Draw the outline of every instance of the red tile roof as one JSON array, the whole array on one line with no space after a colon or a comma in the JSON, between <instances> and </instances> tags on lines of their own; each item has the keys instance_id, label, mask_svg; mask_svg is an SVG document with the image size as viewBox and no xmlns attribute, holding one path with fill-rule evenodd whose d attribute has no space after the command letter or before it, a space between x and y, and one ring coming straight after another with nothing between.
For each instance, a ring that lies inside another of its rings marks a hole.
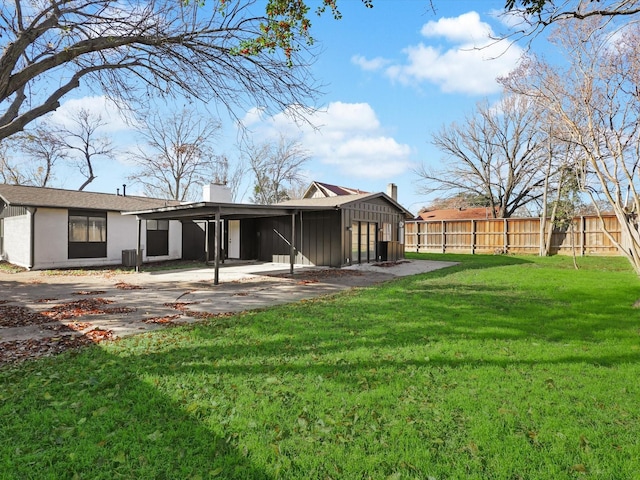
<instances>
[{"instance_id":1,"label":"red tile roof","mask_svg":"<svg viewBox=\"0 0 640 480\"><path fill-rule=\"evenodd\" d=\"M491 211L491 207L472 207L470 208L442 209L436 210L423 211L418 214L417 220L455 220L482 219L493 218Z\"/></svg>"}]
</instances>

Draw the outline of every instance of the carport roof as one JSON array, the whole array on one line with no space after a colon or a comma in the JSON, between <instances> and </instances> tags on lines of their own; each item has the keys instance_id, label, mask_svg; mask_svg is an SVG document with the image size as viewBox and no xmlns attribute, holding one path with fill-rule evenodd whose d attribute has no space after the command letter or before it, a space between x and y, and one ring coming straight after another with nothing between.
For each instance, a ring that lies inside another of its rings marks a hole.
<instances>
[{"instance_id":1,"label":"carport roof","mask_svg":"<svg viewBox=\"0 0 640 480\"><path fill-rule=\"evenodd\" d=\"M357 194L328 197L300 199L292 200L272 205L240 204L228 203L202 202L125 212L124 215L134 215L146 219L204 220L209 219L219 214L220 218L229 219L255 218L262 217L290 215L300 211L339 210L354 202L370 200L376 198L381 198L395 207L408 218L414 218L411 213L390 197L383 193L363 193Z\"/></svg>"},{"instance_id":2,"label":"carport roof","mask_svg":"<svg viewBox=\"0 0 640 480\"><path fill-rule=\"evenodd\" d=\"M239 204L204 202L194 203L143 210L124 212L123 215L135 215L144 219L163 219L186 220L207 220L219 214L221 218L228 219L256 218L263 217L291 215L302 210L331 210L336 208L331 206L320 207L316 206L294 206Z\"/></svg>"}]
</instances>

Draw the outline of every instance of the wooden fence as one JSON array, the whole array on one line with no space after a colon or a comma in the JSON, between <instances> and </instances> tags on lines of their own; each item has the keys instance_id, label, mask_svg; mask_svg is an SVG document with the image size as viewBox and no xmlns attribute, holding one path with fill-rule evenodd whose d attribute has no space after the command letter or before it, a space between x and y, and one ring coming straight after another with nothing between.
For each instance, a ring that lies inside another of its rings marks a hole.
<instances>
[{"instance_id":1,"label":"wooden fence","mask_svg":"<svg viewBox=\"0 0 640 480\"><path fill-rule=\"evenodd\" d=\"M405 250L415 252L448 253L499 253L538 254L540 250L540 218L511 218L505 219L423 221L409 221L405 223ZM552 234L550 253L571 255L575 248L576 255L620 255L618 249L604 232L601 221L615 240L621 242L621 230L616 216L606 216L601 220L596 216L584 216L573 218L573 228L563 230L555 229Z\"/></svg>"}]
</instances>

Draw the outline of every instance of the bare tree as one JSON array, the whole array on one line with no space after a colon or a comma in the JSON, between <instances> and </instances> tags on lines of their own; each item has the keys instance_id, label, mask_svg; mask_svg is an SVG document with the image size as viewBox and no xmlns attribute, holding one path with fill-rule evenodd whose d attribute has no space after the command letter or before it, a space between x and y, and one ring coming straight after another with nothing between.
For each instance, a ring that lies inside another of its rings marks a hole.
<instances>
[{"instance_id":1,"label":"bare tree","mask_svg":"<svg viewBox=\"0 0 640 480\"><path fill-rule=\"evenodd\" d=\"M55 134L64 143L64 147L69 153L69 157L74 165L86 179L77 190L81 191L95 179L94 162L99 158L113 159L115 155L115 150L109 137L102 135L99 130L107 124L99 114L94 114L85 109L80 107L71 120L72 126L62 128Z\"/></svg>"},{"instance_id":2,"label":"bare tree","mask_svg":"<svg viewBox=\"0 0 640 480\"><path fill-rule=\"evenodd\" d=\"M57 164L68 157L65 144L61 138L51 126L46 124L41 124L32 131L28 131L18 136L21 151L25 154L25 159L22 163L29 172L33 185L44 187L48 186L55 176L54 169ZM32 167L28 167L29 163Z\"/></svg>"},{"instance_id":3,"label":"bare tree","mask_svg":"<svg viewBox=\"0 0 640 480\"><path fill-rule=\"evenodd\" d=\"M123 104L143 101L147 94L151 97L172 95L178 93L224 106L232 113L235 107L255 107L284 109L291 104L304 105L315 94L314 83L309 76L307 44L299 39L310 41L307 11L303 3L295 2L282 6L280 0L271 0L261 15L255 0L214 0L204 5L197 1L151 0L143 2L127 0L52 0L48 1L14 0L0 5L0 140L22 131L29 123L58 108L63 97L84 82Z\"/></svg>"},{"instance_id":4,"label":"bare tree","mask_svg":"<svg viewBox=\"0 0 640 480\"><path fill-rule=\"evenodd\" d=\"M516 71L502 81L511 90L527 96L547 109L562 135L562 140L580 152L574 168L578 171L581 189L589 195L598 211L602 199L606 199L622 227L622 238L617 238L603 228L613 243L622 250L640 275L640 234L638 230L638 215L640 211L640 198L638 194L640 179L638 168L640 161L640 96L637 91L640 80L640 53L637 47L640 41L640 26L634 23L613 32L600 17L591 17L580 22L560 22L553 39L564 53L569 65L565 69L532 57L525 60Z\"/></svg>"},{"instance_id":5,"label":"bare tree","mask_svg":"<svg viewBox=\"0 0 640 480\"><path fill-rule=\"evenodd\" d=\"M414 172L418 175L423 193L444 192L449 196L463 194L486 199L493 215L500 218L507 218L529 203L541 198L544 179L541 170L544 160L544 156L537 117L526 99L513 95L503 97L496 106L489 106L486 102L478 105L476 111L461 124L451 124L432 136L432 143L446 155L446 167L439 169L431 169L424 166Z\"/></svg>"},{"instance_id":6,"label":"bare tree","mask_svg":"<svg viewBox=\"0 0 640 480\"><path fill-rule=\"evenodd\" d=\"M231 192L232 202L241 202L246 192L247 191L241 192L242 185L247 173L247 167L241 156L240 156L235 160L230 161L227 155L222 155L218 156L216 161L218 173L216 174L216 178L220 178L223 183L227 185Z\"/></svg>"},{"instance_id":7,"label":"bare tree","mask_svg":"<svg viewBox=\"0 0 640 480\"><path fill-rule=\"evenodd\" d=\"M181 201L191 201L197 199L200 194L196 187L213 182L227 182L228 164L225 157L218 157L214 154L213 143L220 128L219 122L199 116L186 109L171 116L156 114L144 119L140 133L146 144L130 154L130 159L138 169L127 178L142 185L146 194L154 197L171 199Z\"/></svg>"},{"instance_id":8,"label":"bare tree","mask_svg":"<svg viewBox=\"0 0 640 480\"><path fill-rule=\"evenodd\" d=\"M310 159L310 153L297 141L281 135L277 142L267 142L257 145L251 144L246 147L243 152L246 156L254 178L253 194L251 201L260 204L273 204L290 199L293 193L304 181L302 166Z\"/></svg>"},{"instance_id":9,"label":"bare tree","mask_svg":"<svg viewBox=\"0 0 640 480\"><path fill-rule=\"evenodd\" d=\"M640 1L634 0L615 0L604 2L596 0L507 0L505 4L505 10L514 14L520 14L529 26L529 33L538 31L550 25L571 19L583 20L591 17L610 18L620 17L625 18L636 17L640 12Z\"/></svg>"},{"instance_id":10,"label":"bare tree","mask_svg":"<svg viewBox=\"0 0 640 480\"><path fill-rule=\"evenodd\" d=\"M67 157L66 146L54 128L44 123L32 130L26 131L2 142L5 147L0 155L0 179L5 183L21 185L28 185L44 187L49 186L55 177L55 166ZM17 156L20 160L11 160L12 156Z\"/></svg>"}]
</instances>

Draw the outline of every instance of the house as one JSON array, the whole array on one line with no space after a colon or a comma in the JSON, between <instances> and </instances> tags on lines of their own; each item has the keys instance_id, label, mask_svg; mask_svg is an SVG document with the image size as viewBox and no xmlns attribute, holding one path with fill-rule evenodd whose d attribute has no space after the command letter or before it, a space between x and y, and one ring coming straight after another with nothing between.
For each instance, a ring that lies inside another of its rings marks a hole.
<instances>
[{"instance_id":1,"label":"house","mask_svg":"<svg viewBox=\"0 0 640 480\"><path fill-rule=\"evenodd\" d=\"M404 222L413 216L386 193L367 193L347 194L292 200L274 205L233 204L224 186L216 185L204 186L203 201L185 204L150 198L34 187L0 185L0 256L6 261L31 269L110 265L120 264L132 252L137 267L147 261L178 259L200 259L218 264L226 258L282 262L289 263L293 271L293 263L338 267L351 264L403 258Z\"/></svg>"},{"instance_id":2,"label":"house","mask_svg":"<svg viewBox=\"0 0 640 480\"><path fill-rule=\"evenodd\" d=\"M138 228L135 218L121 215L126 211L154 208L177 203L164 200L143 197L26 186L0 184L0 259L30 269L64 268L86 266L114 265L123 263L123 252L137 247ZM178 259L182 256L181 223L173 221L149 221L140 226L141 246L144 261Z\"/></svg>"},{"instance_id":3,"label":"house","mask_svg":"<svg viewBox=\"0 0 640 480\"><path fill-rule=\"evenodd\" d=\"M340 267L346 265L383 260L395 260L404 256L404 222L414 216L385 193L360 193L307 198L292 200L273 205L250 205L211 201L128 212L124 215L134 215L141 220L180 220L183 224L183 258L200 258L203 254L206 260L214 260L216 265L225 258L250 259L289 263L292 272L294 263L321 266Z\"/></svg>"},{"instance_id":4,"label":"house","mask_svg":"<svg viewBox=\"0 0 640 480\"><path fill-rule=\"evenodd\" d=\"M358 189L346 187L342 187L321 182L313 181L305 192L302 198L316 198L358 194L369 193Z\"/></svg>"}]
</instances>

